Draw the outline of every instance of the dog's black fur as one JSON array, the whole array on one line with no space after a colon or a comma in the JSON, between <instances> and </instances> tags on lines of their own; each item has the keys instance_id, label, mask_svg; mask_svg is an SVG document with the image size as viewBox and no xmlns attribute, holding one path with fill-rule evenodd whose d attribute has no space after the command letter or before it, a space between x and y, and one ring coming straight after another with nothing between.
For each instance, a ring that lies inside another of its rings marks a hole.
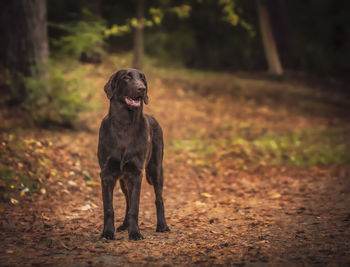
<instances>
[{"instance_id":1,"label":"dog's black fur","mask_svg":"<svg viewBox=\"0 0 350 267\"><path fill-rule=\"evenodd\" d=\"M144 74L136 69L122 69L112 75L104 88L110 103L108 115L102 121L99 134L98 157L101 170L100 176L101 180L104 211L104 226L102 236L108 239L114 239L114 231L113 189L118 178L126 200L126 210L123 224L118 227L116 231L128 230L130 240L138 240L143 239L138 224L139 203L143 168L146 168L146 176L148 183L154 186L157 217L157 226L156 231L160 232L169 231L164 215L164 208L162 196L163 182L163 171L162 167L163 153L163 136L161 127L155 119L151 116L143 114L143 103L148 104L147 83Z\"/></svg>"}]
</instances>

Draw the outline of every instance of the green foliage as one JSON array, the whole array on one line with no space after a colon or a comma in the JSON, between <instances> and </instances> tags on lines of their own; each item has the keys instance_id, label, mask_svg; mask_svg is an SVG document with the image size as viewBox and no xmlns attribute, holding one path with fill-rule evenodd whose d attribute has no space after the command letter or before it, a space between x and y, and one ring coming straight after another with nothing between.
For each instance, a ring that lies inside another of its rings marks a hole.
<instances>
[{"instance_id":1,"label":"green foliage","mask_svg":"<svg viewBox=\"0 0 350 267\"><path fill-rule=\"evenodd\" d=\"M162 22L157 28L150 30L145 33L145 51L150 55L158 57L164 61L173 62L195 68L216 70L227 69L247 69L251 70L256 69L258 65L265 62L262 46L256 36L256 21L251 19L246 14L245 6L235 1L231 0L215 1L208 0L204 1L195 1L191 2L190 11L185 19L177 20L178 16L175 16L168 13L164 15L164 8L156 9L154 13L162 13ZM252 12L256 13L255 8Z\"/></svg>"},{"instance_id":2,"label":"green foliage","mask_svg":"<svg viewBox=\"0 0 350 267\"><path fill-rule=\"evenodd\" d=\"M219 5L223 6L222 7L222 11L223 15L222 19L226 22L233 26L235 26L239 25L247 31L251 37L254 37L256 33L256 30L255 30L253 25L249 23L242 17L243 11L243 9L238 6L237 8L237 1L233 0L219 0Z\"/></svg>"},{"instance_id":3,"label":"green foliage","mask_svg":"<svg viewBox=\"0 0 350 267\"><path fill-rule=\"evenodd\" d=\"M184 19L189 17L191 9L192 9L190 5L184 4L185 5L176 6L169 8L169 12L176 14L179 19Z\"/></svg>"},{"instance_id":4,"label":"green foliage","mask_svg":"<svg viewBox=\"0 0 350 267\"><path fill-rule=\"evenodd\" d=\"M228 160L240 167L247 165L245 164L255 165L259 164L264 165L272 165L289 164L299 166L305 166L322 165L350 163L350 144L348 140L349 132L341 131L320 131L313 129L296 133L290 133L283 135L277 135L268 134L258 137L252 141L247 139L243 136L233 136L227 139L203 140L199 139L187 140L173 140L170 145L170 150L178 151L188 156L194 163L214 165L218 162Z\"/></svg>"},{"instance_id":5,"label":"green foliage","mask_svg":"<svg viewBox=\"0 0 350 267\"><path fill-rule=\"evenodd\" d=\"M118 25L114 24L111 28L105 30L104 34L108 37L113 35L114 36L122 36L126 34L130 33L132 28L131 27L129 24L123 25ZM131 25L131 22L130 23Z\"/></svg>"},{"instance_id":6,"label":"green foliage","mask_svg":"<svg viewBox=\"0 0 350 267\"><path fill-rule=\"evenodd\" d=\"M162 22L164 16L164 12L159 8L150 8L149 10L149 14L150 13L155 24L158 25Z\"/></svg>"},{"instance_id":7,"label":"green foliage","mask_svg":"<svg viewBox=\"0 0 350 267\"><path fill-rule=\"evenodd\" d=\"M188 67L215 70L266 70L266 60L259 30L259 24L256 7L256 1L236 0L186 0L172 1L168 0L150 1L145 1L145 18L139 23L135 17L135 6L129 1L105 1L101 7L100 13L106 24L96 18L92 19L80 12L82 8L93 10L94 1L76 1L63 0L59 1L48 1L48 19L57 23L50 25L50 38L56 38L55 42L60 50L65 53L75 54L77 59L80 55L81 51L100 50L102 46L93 44L108 43L112 51L130 51L132 46L132 38L131 33L133 28L141 25L146 29L145 36L148 40L145 44L145 51L151 55L164 58L164 51L169 53L169 61L177 60ZM269 10L272 28L280 55L283 67L288 69L335 76L347 76L349 72L350 43L349 34L350 25L348 17L350 6L348 1L311 0L306 2L300 1L265 1ZM178 28L187 29L183 36L177 32ZM174 41L173 34L182 39L181 43ZM57 40L63 33L56 28L62 29L66 36ZM159 53L154 50L159 49Z\"/></svg>"},{"instance_id":8,"label":"green foliage","mask_svg":"<svg viewBox=\"0 0 350 267\"><path fill-rule=\"evenodd\" d=\"M239 20L239 16L234 11L235 4L234 1L230 0L219 0L219 2L223 7L223 13L225 14L224 19L226 21L232 25L235 26L238 24Z\"/></svg>"},{"instance_id":9,"label":"green foliage","mask_svg":"<svg viewBox=\"0 0 350 267\"><path fill-rule=\"evenodd\" d=\"M2 141L2 145L0 148L0 201L9 201L12 197L16 197L20 194L23 195L27 193L31 193L38 190L38 182L37 175L33 173L29 173L19 168L19 166L23 167L24 163L28 161L28 159L25 159L26 147L29 144L25 140L16 138L15 135L11 134L7 135L5 134L1 136ZM38 163L35 158L31 158L32 162L30 163L34 168L38 167Z\"/></svg>"},{"instance_id":10,"label":"green foliage","mask_svg":"<svg viewBox=\"0 0 350 267\"><path fill-rule=\"evenodd\" d=\"M170 62L174 65L183 65L183 58L185 58L189 47L193 47L195 44L193 33L186 28L179 24L179 27L170 34L168 32L161 30L154 31L149 33L145 35L145 50L147 54L158 59L160 61L165 63Z\"/></svg>"},{"instance_id":11,"label":"green foliage","mask_svg":"<svg viewBox=\"0 0 350 267\"><path fill-rule=\"evenodd\" d=\"M113 36L122 36L126 34L131 33L132 29L138 27L150 28L161 25L163 19L166 14L175 14L180 19L184 19L189 17L192 6L184 4L184 5L162 8L156 8L152 7L148 10L151 16L151 19L142 18L144 19L141 21L139 21L134 17L127 19L124 25L120 25L114 24L109 28L104 31L106 37Z\"/></svg>"},{"instance_id":12,"label":"green foliage","mask_svg":"<svg viewBox=\"0 0 350 267\"><path fill-rule=\"evenodd\" d=\"M349 163L350 161L349 144L345 137L349 135L349 132L326 131L318 132L314 130L309 130L302 132L280 136L267 135L253 141L251 145L260 150L262 160L271 162L272 163L278 163L282 162L299 166L323 165L334 164Z\"/></svg>"},{"instance_id":13,"label":"green foliage","mask_svg":"<svg viewBox=\"0 0 350 267\"><path fill-rule=\"evenodd\" d=\"M12 196L17 194L18 190L23 190L28 191L28 187L23 183L30 181L26 175L18 171L14 171L9 169L10 168L0 166L0 201L9 201Z\"/></svg>"},{"instance_id":14,"label":"green foliage","mask_svg":"<svg viewBox=\"0 0 350 267\"><path fill-rule=\"evenodd\" d=\"M58 39L51 40L53 45L57 50L57 53L60 57L69 55L79 59L83 52L89 57L90 57L97 53L99 54L103 53L103 47L105 43L107 27L104 21L95 17L93 17L89 11L84 8L82 12L83 14L82 19L77 22L71 23L63 23L59 24L51 23L50 25L65 31L67 34Z\"/></svg>"},{"instance_id":15,"label":"green foliage","mask_svg":"<svg viewBox=\"0 0 350 267\"><path fill-rule=\"evenodd\" d=\"M213 143L208 143L198 139L194 139L190 140L172 140L171 145L172 145L172 149L179 151L180 150L190 154L191 155L195 155L195 154L199 155L204 156L210 155L216 152L217 148L217 146Z\"/></svg>"},{"instance_id":16,"label":"green foliage","mask_svg":"<svg viewBox=\"0 0 350 267\"><path fill-rule=\"evenodd\" d=\"M28 95L23 105L28 112L29 117L35 124L43 126L50 124L56 124L71 127L78 119L79 112L88 106L82 101L82 100L79 94L78 87L78 77L75 79L70 79L65 78L61 70L56 66L56 67L51 64L47 69L45 75L39 75L40 71L32 77L25 78L25 82Z\"/></svg>"}]
</instances>

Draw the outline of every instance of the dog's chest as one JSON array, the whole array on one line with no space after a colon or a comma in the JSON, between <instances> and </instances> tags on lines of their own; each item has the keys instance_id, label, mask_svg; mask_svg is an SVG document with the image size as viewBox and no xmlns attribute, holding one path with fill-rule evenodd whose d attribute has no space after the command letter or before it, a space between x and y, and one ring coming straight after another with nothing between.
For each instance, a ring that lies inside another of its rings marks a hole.
<instances>
[{"instance_id":1,"label":"dog's chest","mask_svg":"<svg viewBox=\"0 0 350 267\"><path fill-rule=\"evenodd\" d=\"M113 150L114 157L118 160L123 161L127 158L132 155L140 155L140 156L144 155L147 149L147 144L150 142L149 139L148 129L141 129L138 127L121 127L112 129L111 135L113 140L114 147L110 148Z\"/></svg>"},{"instance_id":2,"label":"dog's chest","mask_svg":"<svg viewBox=\"0 0 350 267\"><path fill-rule=\"evenodd\" d=\"M114 141L116 147L115 148L119 150L124 150L134 142L137 137L135 134L135 129L133 128L122 128L120 129L112 129L112 134Z\"/></svg>"}]
</instances>

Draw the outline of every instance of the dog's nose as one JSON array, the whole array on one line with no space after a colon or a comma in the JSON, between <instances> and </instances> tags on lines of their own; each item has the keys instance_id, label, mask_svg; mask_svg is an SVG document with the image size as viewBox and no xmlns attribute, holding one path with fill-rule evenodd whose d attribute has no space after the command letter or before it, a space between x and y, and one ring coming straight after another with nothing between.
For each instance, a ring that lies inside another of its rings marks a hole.
<instances>
[{"instance_id":1,"label":"dog's nose","mask_svg":"<svg viewBox=\"0 0 350 267\"><path fill-rule=\"evenodd\" d=\"M138 94L139 92L141 94L142 92L142 95L145 91L147 89L143 86L138 87L136 89Z\"/></svg>"}]
</instances>

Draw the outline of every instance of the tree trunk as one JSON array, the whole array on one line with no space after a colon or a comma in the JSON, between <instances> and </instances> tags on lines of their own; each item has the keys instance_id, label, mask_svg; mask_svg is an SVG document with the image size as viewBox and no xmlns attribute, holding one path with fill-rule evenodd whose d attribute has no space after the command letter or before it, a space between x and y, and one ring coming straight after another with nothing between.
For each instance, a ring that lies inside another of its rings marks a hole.
<instances>
[{"instance_id":1,"label":"tree trunk","mask_svg":"<svg viewBox=\"0 0 350 267\"><path fill-rule=\"evenodd\" d=\"M101 18L101 0L94 0L92 3L92 12L96 17Z\"/></svg>"},{"instance_id":2,"label":"tree trunk","mask_svg":"<svg viewBox=\"0 0 350 267\"><path fill-rule=\"evenodd\" d=\"M136 15L138 23L139 24L135 27L134 36L134 50L133 67L137 69L142 69L143 46L143 27L144 7L144 0L136 0Z\"/></svg>"},{"instance_id":3,"label":"tree trunk","mask_svg":"<svg viewBox=\"0 0 350 267\"><path fill-rule=\"evenodd\" d=\"M25 84L23 78L35 75L41 75L46 78L45 67L49 55L47 31L46 0L6 0L0 4L1 11L1 34L4 42L1 48L5 48L5 52L1 55L5 68L9 70L10 76L11 84L7 89L10 96L10 102L17 104L22 102L26 99L27 93Z\"/></svg>"},{"instance_id":4,"label":"tree trunk","mask_svg":"<svg viewBox=\"0 0 350 267\"><path fill-rule=\"evenodd\" d=\"M274 34L278 52L280 56L281 62L283 67L293 68L293 50L291 36L291 28L289 16L288 8L286 0L270 0L268 3L268 8L270 12L270 16L272 29Z\"/></svg>"},{"instance_id":5,"label":"tree trunk","mask_svg":"<svg viewBox=\"0 0 350 267\"><path fill-rule=\"evenodd\" d=\"M283 73L282 67L280 61L277 49L270 22L268 10L266 6L262 2L262 0L257 0L257 6L259 18L260 29L262 37L265 54L268 63L269 69L269 73L276 75L282 75Z\"/></svg>"}]
</instances>

